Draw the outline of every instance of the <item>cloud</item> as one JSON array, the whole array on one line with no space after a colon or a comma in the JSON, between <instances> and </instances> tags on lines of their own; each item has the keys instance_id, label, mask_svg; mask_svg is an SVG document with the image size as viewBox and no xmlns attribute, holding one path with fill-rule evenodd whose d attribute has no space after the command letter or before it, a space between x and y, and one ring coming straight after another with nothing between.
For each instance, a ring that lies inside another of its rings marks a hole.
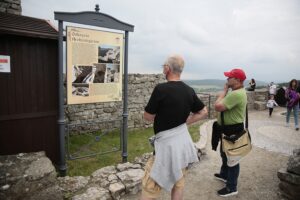
<instances>
[{"instance_id":1,"label":"cloud","mask_svg":"<svg viewBox=\"0 0 300 200\"><path fill-rule=\"evenodd\" d=\"M129 73L161 73L161 65L169 54L176 53L182 54L186 60L186 66L183 75L185 79L223 78L223 72L235 67L242 67L250 76L260 80L271 81L292 79L300 74L300 1L294 0L246 0L242 1L230 0L223 1L215 0L192 0L188 1L174 0L155 0L149 1L125 0L100 1L100 11L110 15L125 22L135 25L135 31L129 34ZM46 5L43 1L31 0L22 0L23 13L30 16L44 18L53 20L53 11L59 11L76 12L80 11L93 10L97 0L82 1L78 0L48 0Z\"/></svg>"}]
</instances>

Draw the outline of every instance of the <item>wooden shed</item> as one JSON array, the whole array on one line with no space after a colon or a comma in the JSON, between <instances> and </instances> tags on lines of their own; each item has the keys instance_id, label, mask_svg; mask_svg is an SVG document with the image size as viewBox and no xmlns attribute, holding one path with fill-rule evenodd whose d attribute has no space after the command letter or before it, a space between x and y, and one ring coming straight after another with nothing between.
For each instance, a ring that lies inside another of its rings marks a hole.
<instances>
[{"instance_id":1,"label":"wooden shed","mask_svg":"<svg viewBox=\"0 0 300 200\"><path fill-rule=\"evenodd\" d=\"M14 154L24 152L45 151L47 155L53 162L57 163L59 159L59 140L57 120L58 114L58 32L48 21L30 17L4 13L0 13L0 56L10 56L10 72L0 72L0 155Z\"/></svg>"}]
</instances>

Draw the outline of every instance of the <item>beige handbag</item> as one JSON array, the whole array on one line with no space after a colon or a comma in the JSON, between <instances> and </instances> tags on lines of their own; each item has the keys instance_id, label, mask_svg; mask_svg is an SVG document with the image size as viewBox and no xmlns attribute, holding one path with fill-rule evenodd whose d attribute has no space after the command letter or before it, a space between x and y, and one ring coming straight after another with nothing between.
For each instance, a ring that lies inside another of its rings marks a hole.
<instances>
[{"instance_id":1,"label":"beige handbag","mask_svg":"<svg viewBox=\"0 0 300 200\"><path fill-rule=\"evenodd\" d=\"M244 133L244 134L237 139L234 143L225 139L224 138L224 134L222 134L222 145L223 151L227 154L225 155L234 156L245 156L251 151L252 147L251 141L249 135L249 133L246 129Z\"/></svg>"},{"instance_id":2,"label":"beige handbag","mask_svg":"<svg viewBox=\"0 0 300 200\"><path fill-rule=\"evenodd\" d=\"M248 116L247 107L246 110L246 127L243 134L234 142L228 140L223 137L226 135L222 134L222 149L225 154L226 154L227 160L227 165L230 167L234 166L239 163L239 161L249 153L252 149L251 138L248 128ZM223 113L221 113L222 123L223 124L224 124L224 120Z\"/></svg>"}]
</instances>

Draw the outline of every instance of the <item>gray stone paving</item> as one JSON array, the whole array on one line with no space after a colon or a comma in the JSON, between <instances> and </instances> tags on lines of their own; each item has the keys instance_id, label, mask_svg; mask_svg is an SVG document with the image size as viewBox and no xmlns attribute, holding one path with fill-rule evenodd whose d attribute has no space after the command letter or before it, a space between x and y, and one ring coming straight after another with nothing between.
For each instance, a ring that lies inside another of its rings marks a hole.
<instances>
[{"instance_id":1,"label":"gray stone paving","mask_svg":"<svg viewBox=\"0 0 300 200\"><path fill-rule=\"evenodd\" d=\"M268 110L258 111L249 111L249 129L251 134L254 147L250 154L241 161L241 171L238 185L239 195L226 199L249 200L281 200L285 199L280 195L278 187L279 181L277 177L277 171L286 165L288 159L288 155L292 155L292 149L300 147L300 131L295 131L294 126L293 117L289 127L285 127L285 116L280 114L285 112L285 108L276 107L271 118L268 117ZM204 124L207 127L201 127L201 131L205 131L208 133L207 138L206 152L207 154L201 161L190 170L186 178L186 184L184 196L184 200L214 200L225 199L217 196L216 191L224 186L220 181L214 180L213 174L219 171L221 163L219 152L212 151L210 144L212 120ZM134 200L139 199L140 194L126 196L121 199L128 200ZM170 199L170 194L164 191L158 199L163 200Z\"/></svg>"},{"instance_id":2,"label":"gray stone paving","mask_svg":"<svg viewBox=\"0 0 300 200\"><path fill-rule=\"evenodd\" d=\"M273 112L272 117L268 117L268 110L260 111L249 111L249 130L251 134L254 145L258 147L263 148L267 150L285 154L286 155L292 155L292 151L296 148L300 148L300 131L296 131L294 125L294 119L291 117L289 127L286 127L285 116L281 114L286 111L286 108L276 107Z\"/></svg>"}]
</instances>

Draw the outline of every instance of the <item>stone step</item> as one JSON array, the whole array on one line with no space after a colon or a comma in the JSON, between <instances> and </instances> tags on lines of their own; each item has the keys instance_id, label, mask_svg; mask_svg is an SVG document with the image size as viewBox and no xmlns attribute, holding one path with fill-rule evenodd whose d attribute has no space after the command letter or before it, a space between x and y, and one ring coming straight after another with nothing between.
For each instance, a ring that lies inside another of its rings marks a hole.
<instances>
[{"instance_id":1,"label":"stone step","mask_svg":"<svg viewBox=\"0 0 300 200\"><path fill-rule=\"evenodd\" d=\"M256 97L255 95L255 100L258 101L267 101L267 97L264 95L257 95Z\"/></svg>"},{"instance_id":2,"label":"stone step","mask_svg":"<svg viewBox=\"0 0 300 200\"><path fill-rule=\"evenodd\" d=\"M300 199L300 187L299 185L295 185L287 183L287 182L282 181L279 183L279 187L283 195L287 197L292 200Z\"/></svg>"},{"instance_id":3,"label":"stone step","mask_svg":"<svg viewBox=\"0 0 300 200\"><path fill-rule=\"evenodd\" d=\"M289 172L285 169L287 168L284 168L280 169L277 173L277 175L279 179L288 183L294 184L299 186L300 188L300 176Z\"/></svg>"},{"instance_id":4,"label":"stone step","mask_svg":"<svg viewBox=\"0 0 300 200\"><path fill-rule=\"evenodd\" d=\"M266 102L264 101L255 101L254 104L254 109L257 110L264 110L268 107L266 107Z\"/></svg>"}]
</instances>

